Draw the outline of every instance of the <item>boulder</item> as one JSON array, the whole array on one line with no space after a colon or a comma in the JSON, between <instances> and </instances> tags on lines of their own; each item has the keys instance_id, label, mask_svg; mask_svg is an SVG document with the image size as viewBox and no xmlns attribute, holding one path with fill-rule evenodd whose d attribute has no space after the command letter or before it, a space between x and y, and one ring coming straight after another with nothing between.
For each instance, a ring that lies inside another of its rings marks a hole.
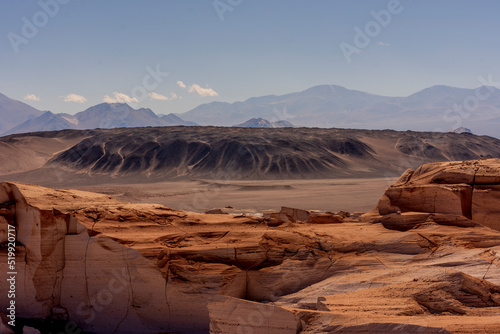
<instances>
[{"instance_id":1,"label":"boulder","mask_svg":"<svg viewBox=\"0 0 500 334\"><path fill-rule=\"evenodd\" d=\"M284 214L290 217L290 220L295 221L300 221L304 222L308 220L309 216L309 211L301 209L286 207L281 207L280 213Z\"/></svg>"},{"instance_id":2,"label":"boulder","mask_svg":"<svg viewBox=\"0 0 500 334\"><path fill-rule=\"evenodd\" d=\"M336 214L326 213L321 213L312 212L309 216L307 223L312 224L339 224L344 222L344 220L342 216Z\"/></svg>"},{"instance_id":3,"label":"boulder","mask_svg":"<svg viewBox=\"0 0 500 334\"><path fill-rule=\"evenodd\" d=\"M281 225L286 222L290 222L291 220L290 216L284 213L264 213L263 217L269 227L276 227Z\"/></svg>"},{"instance_id":4,"label":"boulder","mask_svg":"<svg viewBox=\"0 0 500 334\"><path fill-rule=\"evenodd\" d=\"M407 230L421 223L420 219L413 213L437 214L446 215L441 217L451 217L450 224L457 223L463 224L463 219L455 219L459 216L500 231L500 159L481 159L472 161L432 163L423 165L414 171L408 170L391 186L387 188L374 210L362 217L363 221L372 220L379 222L392 229ZM439 222L445 224L441 218ZM396 225L401 225L398 229Z\"/></svg>"}]
</instances>

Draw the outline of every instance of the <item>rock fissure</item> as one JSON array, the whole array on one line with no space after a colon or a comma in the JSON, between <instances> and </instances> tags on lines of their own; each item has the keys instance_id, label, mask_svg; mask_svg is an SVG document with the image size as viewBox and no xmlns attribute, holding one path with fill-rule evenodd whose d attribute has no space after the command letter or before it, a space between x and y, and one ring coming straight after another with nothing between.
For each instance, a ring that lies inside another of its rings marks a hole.
<instances>
[{"instance_id":1,"label":"rock fissure","mask_svg":"<svg viewBox=\"0 0 500 334\"><path fill-rule=\"evenodd\" d=\"M128 305L133 307L133 301L134 299L132 282L129 265L127 258L127 255L125 249L123 249L123 258L126 265L127 272L128 276L129 286L129 296ZM120 326L125 320L128 316L130 307L126 307L125 315L123 317L117 324L113 332L113 334L117 332Z\"/></svg>"},{"instance_id":2,"label":"rock fissure","mask_svg":"<svg viewBox=\"0 0 500 334\"><path fill-rule=\"evenodd\" d=\"M92 308L94 307L92 304L89 291L89 287L87 269L87 265L88 249L93 236L94 228L97 222L98 218L90 217L92 216L85 216L88 218L92 219L93 221L92 227L90 233L89 231L89 236L86 244L84 256L84 267L85 287L85 292L87 301L89 306Z\"/></svg>"}]
</instances>

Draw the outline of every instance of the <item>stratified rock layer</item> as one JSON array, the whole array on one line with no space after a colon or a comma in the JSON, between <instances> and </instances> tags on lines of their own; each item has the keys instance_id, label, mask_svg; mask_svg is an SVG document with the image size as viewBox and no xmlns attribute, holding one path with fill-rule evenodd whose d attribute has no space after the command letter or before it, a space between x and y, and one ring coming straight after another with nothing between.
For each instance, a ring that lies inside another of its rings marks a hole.
<instances>
[{"instance_id":1,"label":"stratified rock layer","mask_svg":"<svg viewBox=\"0 0 500 334\"><path fill-rule=\"evenodd\" d=\"M374 210L367 217L371 217L379 215L383 217L381 221L386 227L391 228L409 229L437 217L445 222L454 219L464 222L468 219L500 231L500 159L483 159L460 162L446 162L425 164L414 171L410 169L403 174L396 183L387 189ZM442 215L449 215L445 220Z\"/></svg>"},{"instance_id":2,"label":"stratified rock layer","mask_svg":"<svg viewBox=\"0 0 500 334\"><path fill-rule=\"evenodd\" d=\"M409 171L388 190L375 210L360 221L346 215L320 214L289 208L282 209L287 221L275 226L264 219L242 215L214 214L198 214L169 209L160 205L121 203L106 195L70 190L57 190L19 183L5 182L0 184L0 237L4 247L7 223L16 226L17 317L74 323L88 333L154 333L165 332L188 333L361 333L500 333L500 268L497 254L500 250L500 231L489 228L499 204L495 186L498 181L498 160L482 160L470 162L426 165L414 172ZM0 272L7 272L7 248L0 246ZM0 298L0 308L7 308L8 299ZM7 285L2 281L0 294L4 295Z\"/></svg>"}]
</instances>

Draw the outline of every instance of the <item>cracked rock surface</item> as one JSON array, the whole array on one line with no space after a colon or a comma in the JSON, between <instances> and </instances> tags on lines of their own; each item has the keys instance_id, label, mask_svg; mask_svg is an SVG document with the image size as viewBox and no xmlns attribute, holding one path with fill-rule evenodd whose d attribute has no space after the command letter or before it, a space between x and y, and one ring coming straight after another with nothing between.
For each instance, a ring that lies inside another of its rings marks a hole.
<instances>
[{"instance_id":1,"label":"cracked rock surface","mask_svg":"<svg viewBox=\"0 0 500 334\"><path fill-rule=\"evenodd\" d=\"M490 159L469 162L425 165L415 171L408 171L385 193L375 210L359 219L345 218L342 223L326 224L313 220L288 222L271 227L258 217L218 214L200 214L170 209L160 205L122 203L106 195L70 190L59 190L12 182L0 183L0 235L3 247L6 241L3 232L8 222L16 226L17 240L17 310L19 318L56 319L73 322L88 333L243 333L500 333L500 233L496 208L500 207L496 186L500 181L499 160ZM6 272L7 248L0 247L0 271ZM4 310L9 300L1 298L0 307ZM0 285L2 296L7 286L3 281Z\"/></svg>"}]
</instances>

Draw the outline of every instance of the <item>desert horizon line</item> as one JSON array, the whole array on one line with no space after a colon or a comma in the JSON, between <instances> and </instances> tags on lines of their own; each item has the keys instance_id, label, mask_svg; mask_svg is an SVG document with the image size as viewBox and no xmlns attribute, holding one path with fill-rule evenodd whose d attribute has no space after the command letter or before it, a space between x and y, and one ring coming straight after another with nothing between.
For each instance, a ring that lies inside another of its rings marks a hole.
<instances>
[{"instance_id":1,"label":"desert horizon line","mask_svg":"<svg viewBox=\"0 0 500 334\"><path fill-rule=\"evenodd\" d=\"M380 94L353 88L349 88L343 85L333 84L318 84L302 90L297 90L282 94L269 94L250 96L245 99L230 100L218 100L202 103L195 107L185 111L175 112L168 112L179 115L186 113L203 105L215 103L222 103L229 104L242 103L254 98L270 97L274 96L278 97L296 93L301 93L315 88L322 87L341 88L349 91L358 92L381 97L392 98L406 98L432 88L448 88L473 91L485 88L491 92L495 90L500 90L500 82L493 82L490 76L489 81L481 80L481 84L475 87L471 88L454 86L442 84L437 84L426 87L413 92L407 95L392 95ZM140 101L135 98L123 93L114 92L113 94L121 96L118 100L114 101L107 99L108 95L105 95L102 100L81 111L84 111L95 106L105 104L125 104L133 108L154 110L144 105L144 100ZM33 107L28 101L37 102L41 101L39 96L32 93L27 93L22 100L17 100ZM64 96L56 95L61 98L65 98L68 96L78 96L82 102L67 99L65 102L69 102L84 103L89 102L86 98L78 94L72 93ZM163 95L153 92L147 95L153 100L170 100L173 98L162 99L158 99L151 96ZM0 92L0 94L12 99L16 99L9 96ZM172 93L177 98L182 98L182 96ZM38 109L42 111L52 111L49 109ZM68 113L72 115L77 113ZM159 115L164 114L159 112Z\"/></svg>"}]
</instances>

